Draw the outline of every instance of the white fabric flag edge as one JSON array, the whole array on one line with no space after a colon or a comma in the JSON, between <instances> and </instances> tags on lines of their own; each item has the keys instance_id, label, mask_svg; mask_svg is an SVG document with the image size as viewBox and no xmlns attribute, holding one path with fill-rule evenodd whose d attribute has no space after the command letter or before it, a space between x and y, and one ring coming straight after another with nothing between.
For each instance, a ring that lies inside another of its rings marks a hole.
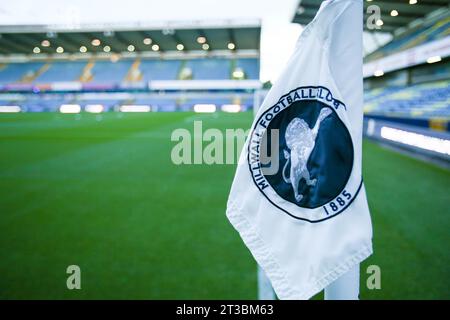
<instances>
[{"instance_id":1,"label":"white fabric flag edge","mask_svg":"<svg viewBox=\"0 0 450 320\"><path fill-rule=\"evenodd\" d=\"M372 254L372 246L368 243L364 244L359 250L337 265L331 271L320 278L311 286L303 290L299 291L292 287L289 283L288 277L284 273L271 252L245 215L230 197L227 209L227 216L234 227L239 233L246 246L249 248L256 261L263 269L270 279L277 294L280 299L308 299L336 280L342 275L348 272L351 268L360 263ZM346 2L360 2L362 7L362 0L333 0L323 2L319 12L310 24L306 26L304 31L300 37L298 43L301 43L302 35L307 33L309 28L314 22L325 6L331 3ZM365 189L363 184L360 191L354 202L358 202L359 199L366 199ZM282 74L283 75L287 70L295 53L293 54ZM338 15L332 20L336 21L340 15ZM245 156L243 152L240 157Z\"/></svg>"},{"instance_id":2,"label":"white fabric flag edge","mask_svg":"<svg viewBox=\"0 0 450 320\"><path fill-rule=\"evenodd\" d=\"M227 216L234 227L239 233L246 246L250 249L251 253L257 262L265 272L270 280L275 291L278 297L283 300L305 300L310 298L322 290L330 284L349 271L356 265L368 258L373 252L371 246L365 246L359 251L338 266L328 274L320 279L311 287L301 292L297 291L290 286L286 275L282 272L280 268L262 239L258 235L249 222L236 206L231 203L228 207Z\"/></svg>"}]
</instances>

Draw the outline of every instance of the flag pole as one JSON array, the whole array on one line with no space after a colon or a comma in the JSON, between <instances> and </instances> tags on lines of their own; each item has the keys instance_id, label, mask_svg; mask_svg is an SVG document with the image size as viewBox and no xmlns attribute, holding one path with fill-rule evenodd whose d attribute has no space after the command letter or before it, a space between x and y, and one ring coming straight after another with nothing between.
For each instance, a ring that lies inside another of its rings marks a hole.
<instances>
[{"instance_id":1,"label":"flag pole","mask_svg":"<svg viewBox=\"0 0 450 320\"><path fill-rule=\"evenodd\" d=\"M358 264L355 266L346 273L325 288L324 292L325 296L325 300L359 300L359 293L360 271L360 265Z\"/></svg>"}]
</instances>

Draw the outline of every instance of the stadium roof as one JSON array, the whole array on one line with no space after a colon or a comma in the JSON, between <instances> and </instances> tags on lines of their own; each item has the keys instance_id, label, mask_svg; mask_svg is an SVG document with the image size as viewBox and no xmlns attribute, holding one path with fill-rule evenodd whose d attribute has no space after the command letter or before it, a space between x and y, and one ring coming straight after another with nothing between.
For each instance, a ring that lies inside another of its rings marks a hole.
<instances>
[{"instance_id":1,"label":"stadium roof","mask_svg":"<svg viewBox=\"0 0 450 320\"><path fill-rule=\"evenodd\" d=\"M365 29L369 31L384 32L392 33L399 28L405 27L410 23L419 18L422 18L433 11L449 5L448 0L368 0L364 0L365 14L365 21L367 21L367 7L374 5L378 5L381 10L381 20L384 22L380 29L369 30L365 24ZM293 19L293 23L298 23L304 25L309 23L314 17L322 1L323 0L300 0L298 7ZM390 15L394 11L398 12L396 16Z\"/></svg>"},{"instance_id":2,"label":"stadium roof","mask_svg":"<svg viewBox=\"0 0 450 320\"><path fill-rule=\"evenodd\" d=\"M90 53L111 52L125 52L129 51L136 52L210 50L259 50L261 28L259 23L235 23L225 22L209 25L196 21L190 24L151 25L147 26L138 25L116 26L109 25L97 26L57 26L0 26L0 55L13 54L52 53L78 53L86 51Z\"/></svg>"}]
</instances>

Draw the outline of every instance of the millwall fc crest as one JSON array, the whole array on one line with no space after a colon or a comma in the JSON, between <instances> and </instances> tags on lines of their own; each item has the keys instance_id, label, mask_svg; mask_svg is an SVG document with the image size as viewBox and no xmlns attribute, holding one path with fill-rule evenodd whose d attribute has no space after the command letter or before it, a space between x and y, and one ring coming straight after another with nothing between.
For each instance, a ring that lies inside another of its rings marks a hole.
<instances>
[{"instance_id":1,"label":"millwall fc crest","mask_svg":"<svg viewBox=\"0 0 450 320\"><path fill-rule=\"evenodd\" d=\"M253 129L248 146L248 160L249 168L256 186L273 205L294 218L310 222L320 222L335 216L344 211L351 203L358 193L362 185L362 177L352 172L359 172L355 167L353 141L347 125L346 106L332 95L331 91L323 87L300 87L281 97L279 101L260 116Z\"/></svg>"}]
</instances>

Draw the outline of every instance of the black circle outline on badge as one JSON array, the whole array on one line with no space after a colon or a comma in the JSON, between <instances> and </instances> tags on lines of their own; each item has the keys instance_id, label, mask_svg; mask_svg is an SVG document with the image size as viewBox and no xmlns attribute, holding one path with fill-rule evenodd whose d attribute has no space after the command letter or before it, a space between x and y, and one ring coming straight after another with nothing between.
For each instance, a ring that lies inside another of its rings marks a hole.
<instances>
[{"instance_id":1,"label":"black circle outline on badge","mask_svg":"<svg viewBox=\"0 0 450 320\"><path fill-rule=\"evenodd\" d=\"M339 117L333 107L330 106L320 101L312 99L305 99L301 101L310 101L319 102L324 105L327 106L323 108L328 108L332 110L333 113L335 113L339 121L344 127L346 129L346 133L351 142L351 148L352 148L351 152L352 162L351 160L352 165L352 169L348 174L345 179L346 183L336 196L332 199L326 203L321 205L317 205L313 207L302 207L296 204L297 206L301 208L313 210L324 206L332 201L342 193L347 185L348 181L349 181L352 174L354 161L354 150L353 141L350 133L347 128L343 122ZM287 202L294 203L286 199L281 195L272 187L275 193ZM272 109L274 107L272 107L267 110L261 116L258 120L259 123L259 121L264 115L268 111ZM292 104L285 108L285 110L295 103L294 101ZM276 114L273 119L277 116ZM327 214L328 216L328 211Z\"/></svg>"},{"instance_id":2,"label":"black circle outline on badge","mask_svg":"<svg viewBox=\"0 0 450 320\"><path fill-rule=\"evenodd\" d=\"M356 192L351 200L347 204L347 205L338 212L325 218L318 220L312 220L296 216L287 211L276 204L259 188L256 182L251 168L250 161L250 141L247 148L247 159L248 167L254 183L257 188L272 205L284 212L293 218L299 220L305 221L311 223L315 223L322 222L337 216L338 215L343 212L351 205L358 195L360 191L363 184L363 179L361 176L361 181ZM327 90L331 93L331 90L325 87L321 86L302 86L292 90L288 93L280 97L280 99L271 107L266 110L257 120L249 137L249 142L253 136L257 126L260 120L269 110L273 109L277 105L279 101L288 96L292 93L300 89L314 88L315 89L321 88ZM339 103L338 107L342 105L346 111L347 110L346 106L342 102L338 100L333 98L333 100ZM354 165L354 151L353 140L350 133L348 132L352 141L353 163ZM324 205L313 208L315 209L307 208L305 209L312 210L316 209L320 207L326 206ZM313 99L305 99L302 101L318 101ZM343 190L345 190L346 184L338 194L338 195L342 193ZM334 112L336 112L332 106L327 106ZM274 190L277 195L284 200L288 201L283 198ZM349 181L351 176L351 171L347 180L347 182ZM338 116L339 120L342 121Z\"/></svg>"}]
</instances>

